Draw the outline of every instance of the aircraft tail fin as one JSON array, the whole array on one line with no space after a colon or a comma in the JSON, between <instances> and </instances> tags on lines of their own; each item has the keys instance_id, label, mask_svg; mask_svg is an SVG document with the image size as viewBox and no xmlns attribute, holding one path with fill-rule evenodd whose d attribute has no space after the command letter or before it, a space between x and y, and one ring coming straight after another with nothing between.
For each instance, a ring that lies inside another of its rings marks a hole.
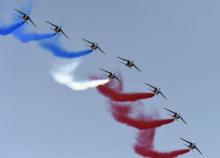
<instances>
[{"instance_id":1,"label":"aircraft tail fin","mask_svg":"<svg viewBox=\"0 0 220 158\"><path fill-rule=\"evenodd\" d=\"M189 149L191 150L188 145L184 144L183 145L185 146Z\"/></svg>"},{"instance_id":2,"label":"aircraft tail fin","mask_svg":"<svg viewBox=\"0 0 220 158\"><path fill-rule=\"evenodd\" d=\"M122 64L126 66L126 63L120 62Z\"/></svg>"},{"instance_id":3,"label":"aircraft tail fin","mask_svg":"<svg viewBox=\"0 0 220 158\"><path fill-rule=\"evenodd\" d=\"M87 46L91 48L92 47L88 44L84 44Z\"/></svg>"},{"instance_id":4,"label":"aircraft tail fin","mask_svg":"<svg viewBox=\"0 0 220 158\"><path fill-rule=\"evenodd\" d=\"M105 76L108 78L110 77L106 74L102 74Z\"/></svg>"},{"instance_id":5,"label":"aircraft tail fin","mask_svg":"<svg viewBox=\"0 0 220 158\"><path fill-rule=\"evenodd\" d=\"M173 115L169 113L168 114L169 116L173 118Z\"/></svg>"},{"instance_id":6,"label":"aircraft tail fin","mask_svg":"<svg viewBox=\"0 0 220 158\"><path fill-rule=\"evenodd\" d=\"M22 16L18 16L19 18L24 20Z\"/></svg>"}]
</instances>

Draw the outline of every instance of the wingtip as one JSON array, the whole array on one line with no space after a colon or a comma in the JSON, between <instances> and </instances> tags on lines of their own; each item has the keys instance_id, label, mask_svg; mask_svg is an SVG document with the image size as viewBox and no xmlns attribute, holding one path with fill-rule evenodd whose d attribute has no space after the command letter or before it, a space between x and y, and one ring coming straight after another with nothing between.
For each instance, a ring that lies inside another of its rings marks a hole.
<instances>
[{"instance_id":1,"label":"wingtip","mask_svg":"<svg viewBox=\"0 0 220 158\"><path fill-rule=\"evenodd\" d=\"M167 108L163 108L165 110L169 110Z\"/></svg>"},{"instance_id":2,"label":"wingtip","mask_svg":"<svg viewBox=\"0 0 220 158\"><path fill-rule=\"evenodd\" d=\"M184 121L185 125L189 125L188 124L184 119L183 123Z\"/></svg>"},{"instance_id":3,"label":"wingtip","mask_svg":"<svg viewBox=\"0 0 220 158\"><path fill-rule=\"evenodd\" d=\"M149 86L149 84L145 82L143 83L148 86Z\"/></svg>"}]
</instances>

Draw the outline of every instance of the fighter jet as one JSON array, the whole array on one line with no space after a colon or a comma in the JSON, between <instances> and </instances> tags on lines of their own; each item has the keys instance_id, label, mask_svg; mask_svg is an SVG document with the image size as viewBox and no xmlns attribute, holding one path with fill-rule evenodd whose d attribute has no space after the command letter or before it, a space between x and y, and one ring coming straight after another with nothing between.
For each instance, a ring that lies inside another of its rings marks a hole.
<instances>
[{"instance_id":1,"label":"fighter jet","mask_svg":"<svg viewBox=\"0 0 220 158\"><path fill-rule=\"evenodd\" d=\"M163 98L167 100L167 97L161 92L160 88L155 87L147 83L145 83L146 85L152 88L153 89L149 89L156 95L160 94Z\"/></svg>"},{"instance_id":2,"label":"fighter jet","mask_svg":"<svg viewBox=\"0 0 220 158\"><path fill-rule=\"evenodd\" d=\"M120 62L126 66L131 69L133 67L135 67L138 71L142 72L141 71L135 64L133 60L131 60L125 59L121 57L116 57L118 58L126 62L127 63L122 62Z\"/></svg>"},{"instance_id":3,"label":"fighter jet","mask_svg":"<svg viewBox=\"0 0 220 158\"><path fill-rule=\"evenodd\" d=\"M24 20L24 22L28 23L28 21L30 21L34 27L38 27L36 25L30 17L29 14L27 14L23 12L16 9L14 9L14 10L22 15L23 16L18 16Z\"/></svg>"},{"instance_id":4,"label":"fighter jet","mask_svg":"<svg viewBox=\"0 0 220 158\"><path fill-rule=\"evenodd\" d=\"M108 75L105 74L105 77L106 75L109 79L113 80L111 79L115 79L119 81L120 83L121 81L120 80L116 75L116 73L105 70L101 68L99 68L99 70L104 71L106 73L108 73Z\"/></svg>"},{"instance_id":5,"label":"fighter jet","mask_svg":"<svg viewBox=\"0 0 220 158\"><path fill-rule=\"evenodd\" d=\"M180 139L187 143L189 144L185 145L187 144L183 144L189 148L189 149L193 151L195 148L202 156L202 153L198 148L196 145L196 143L193 143L185 139L181 138Z\"/></svg>"},{"instance_id":6,"label":"fighter jet","mask_svg":"<svg viewBox=\"0 0 220 158\"><path fill-rule=\"evenodd\" d=\"M48 21L46 21L47 23L53 26L53 28L51 28L52 30L58 34L62 33L66 38L69 38L62 29L62 27L60 26L58 26Z\"/></svg>"},{"instance_id":7,"label":"fighter jet","mask_svg":"<svg viewBox=\"0 0 220 158\"><path fill-rule=\"evenodd\" d=\"M99 47L98 43L89 41L85 39L81 39L89 44L86 46L89 46L91 49L96 51L97 49L104 54L107 54Z\"/></svg>"},{"instance_id":8,"label":"fighter jet","mask_svg":"<svg viewBox=\"0 0 220 158\"><path fill-rule=\"evenodd\" d=\"M174 119L178 121L180 118L186 125L187 123L183 118L180 113L178 113L166 108L164 108L165 110L173 114L167 114L169 115Z\"/></svg>"}]
</instances>

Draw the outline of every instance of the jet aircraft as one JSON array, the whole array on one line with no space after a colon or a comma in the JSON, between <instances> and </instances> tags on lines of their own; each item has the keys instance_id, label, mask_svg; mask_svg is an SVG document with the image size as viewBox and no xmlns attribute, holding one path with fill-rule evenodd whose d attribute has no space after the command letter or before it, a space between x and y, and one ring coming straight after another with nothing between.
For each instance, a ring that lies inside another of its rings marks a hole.
<instances>
[{"instance_id":1,"label":"jet aircraft","mask_svg":"<svg viewBox=\"0 0 220 158\"><path fill-rule=\"evenodd\" d=\"M98 50L104 54L106 54L100 47L98 44L99 43L88 41L90 40L82 39L84 41L88 43L87 46L91 48L93 50L97 51Z\"/></svg>"},{"instance_id":2,"label":"jet aircraft","mask_svg":"<svg viewBox=\"0 0 220 158\"><path fill-rule=\"evenodd\" d=\"M18 16L24 20L24 22L28 23L28 21L30 21L34 27L38 27L36 25L30 17L29 14L27 14L19 10L15 9L14 8L15 11L21 14L21 16Z\"/></svg>"},{"instance_id":3,"label":"jet aircraft","mask_svg":"<svg viewBox=\"0 0 220 158\"><path fill-rule=\"evenodd\" d=\"M182 140L187 143L189 144L185 145L187 144L183 144L189 148L189 149L193 151L195 148L202 156L202 153L198 148L196 145L196 143L194 143L182 138L179 138Z\"/></svg>"},{"instance_id":4,"label":"jet aircraft","mask_svg":"<svg viewBox=\"0 0 220 158\"><path fill-rule=\"evenodd\" d=\"M141 71L135 64L133 60L129 60L121 57L116 57L119 58L119 59L124 61L127 63L122 62L120 62L126 66L131 69L133 67L137 69L137 70L141 72Z\"/></svg>"},{"instance_id":5,"label":"jet aircraft","mask_svg":"<svg viewBox=\"0 0 220 158\"><path fill-rule=\"evenodd\" d=\"M180 113L170 110L171 109L164 108L165 110L169 112L169 114L167 115L169 115L174 119L178 121L179 119L182 120L186 125L187 123L183 118ZM171 113L173 114L170 114Z\"/></svg>"},{"instance_id":6,"label":"jet aircraft","mask_svg":"<svg viewBox=\"0 0 220 158\"><path fill-rule=\"evenodd\" d=\"M121 82L120 80L116 75L116 73L105 70L101 68L98 69L102 71L103 71L108 74L107 76L105 73L105 77L106 75L109 79L113 80L111 79L115 79Z\"/></svg>"},{"instance_id":7,"label":"jet aircraft","mask_svg":"<svg viewBox=\"0 0 220 158\"><path fill-rule=\"evenodd\" d=\"M65 32L63 31L62 27L54 24L48 21L46 21L47 23L53 26L53 28L51 28L52 30L58 34L62 33L66 38L69 38Z\"/></svg>"},{"instance_id":8,"label":"jet aircraft","mask_svg":"<svg viewBox=\"0 0 220 158\"><path fill-rule=\"evenodd\" d=\"M163 98L167 100L167 97L161 92L160 88L155 87L147 83L144 83L152 89L150 89L154 94L159 95L160 94Z\"/></svg>"}]
</instances>

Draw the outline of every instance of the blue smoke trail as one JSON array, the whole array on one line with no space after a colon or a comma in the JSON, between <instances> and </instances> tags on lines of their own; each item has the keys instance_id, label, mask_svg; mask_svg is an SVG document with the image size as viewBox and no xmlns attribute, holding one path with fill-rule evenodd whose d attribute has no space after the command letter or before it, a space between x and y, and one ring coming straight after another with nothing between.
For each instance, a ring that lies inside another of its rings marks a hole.
<instances>
[{"instance_id":1,"label":"blue smoke trail","mask_svg":"<svg viewBox=\"0 0 220 158\"><path fill-rule=\"evenodd\" d=\"M43 40L54 37L56 34L57 33L48 33L44 34L36 33L31 33L25 32L22 30L18 30L14 32L13 31L13 35L22 42L27 43L27 42L36 41Z\"/></svg>"},{"instance_id":2,"label":"blue smoke trail","mask_svg":"<svg viewBox=\"0 0 220 158\"><path fill-rule=\"evenodd\" d=\"M25 22L23 21L24 22L19 22L7 27L0 27L0 35L7 35L13 32L23 25Z\"/></svg>"},{"instance_id":3,"label":"blue smoke trail","mask_svg":"<svg viewBox=\"0 0 220 158\"><path fill-rule=\"evenodd\" d=\"M50 51L52 54L58 57L67 58L78 58L89 54L92 53L93 50L91 49L81 51L75 52L69 52L60 47L59 48L59 44L56 45L52 43L45 42L41 42L40 45L43 48Z\"/></svg>"}]
</instances>

